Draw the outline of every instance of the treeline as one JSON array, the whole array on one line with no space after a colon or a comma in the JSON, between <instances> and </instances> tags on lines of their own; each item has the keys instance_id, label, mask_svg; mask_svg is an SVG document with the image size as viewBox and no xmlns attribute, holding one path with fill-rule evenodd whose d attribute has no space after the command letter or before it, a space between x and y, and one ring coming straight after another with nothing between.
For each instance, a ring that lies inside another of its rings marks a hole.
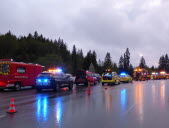
<instances>
[{"instance_id":1,"label":"treeline","mask_svg":"<svg viewBox=\"0 0 169 128\"><path fill-rule=\"evenodd\" d=\"M112 61L111 55L108 51L107 53L104 60L102 62L101 60L97 61L97 55L95 51L91 51L90 49L85 57L82 49L77 49L75 45L74 44L73 49L72 51L68 50L67 44L65 43L63 39L52 40L44 37L42 34L38 34L36 30L33 35L31 33L26 36L17 37L14 35L9 31L9 32L3 35L0 35L0 58L12 58L16 61L20 62L33 63L37 63L43 65L47 68L56 67L62 67L65 72L69 72L70 73L75 74L76 70L79 69L89 70L89 68L92 64L94 68L95 72L102 74L103 69L108 69L108 68L119 73L124 72L129 73L131 76L133 73L133 67L131 63L130 62L130 53L128 47L124 53L125 54L120 57L118 64ZM158 70L165 70L169 72L169 59L167 53L166 55L161 57L159 63L159 67L157 68L156 69L153 65L150 69L146 64L145 60L142 56L140 63L140 67L148 69L149 71Z\"/></svg>"}]
</instances>

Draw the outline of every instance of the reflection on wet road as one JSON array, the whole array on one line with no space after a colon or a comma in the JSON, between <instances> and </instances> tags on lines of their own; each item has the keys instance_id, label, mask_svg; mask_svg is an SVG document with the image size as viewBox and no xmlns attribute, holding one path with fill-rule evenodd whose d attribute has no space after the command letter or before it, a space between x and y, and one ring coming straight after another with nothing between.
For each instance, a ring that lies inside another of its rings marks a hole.
<instances>
[{"instance_id":1,"label":"reflection on wet road","mask_svg":"<svg viewBox=\"0 0 169 128\"><path fill-rule=\"evenodd\" d=\"M117 86L113 85L108 86L108 89L105 89L101 84L93 85L89 88L81 86L77 87L75 86L71 92L66 89L61 90L63 91L57 93L50 90L38 93L34 90L29 89L23 90L19 92L12 91L8 91L0 92L0 127L5 128L47 128L109 128L113 127L120 128L152 128L150 127L157 128L161 127L164 128L168 128L169 126L169 80L152 80L148 81L136 82L126 84L122 84ZM6 112L8 108L9 102L9 98L15 98L15 106L18 112L13 115L8 115Z\"/></svg>"}]
</instances>

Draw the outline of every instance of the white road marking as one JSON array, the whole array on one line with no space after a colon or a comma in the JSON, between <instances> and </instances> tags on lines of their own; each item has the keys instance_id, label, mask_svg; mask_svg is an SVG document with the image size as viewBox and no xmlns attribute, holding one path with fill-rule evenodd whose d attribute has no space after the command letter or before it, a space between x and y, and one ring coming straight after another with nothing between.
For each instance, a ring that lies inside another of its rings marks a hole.
<instances>
[{"instance_id":1,"label":"white road marking","mask_svg":"<svg viewBox=\"0 0 169 128\"><path fill-rule=\"evenodd\" d=\"M134 108L135 104L134 104L128 108L125 112L124 114L128 114L129 112L130 111Z\"/></svg>"},{"instance_id":2,"label":"white road marking","mask_svg":"<svg viewBox=\"0 0 169 128\"><path fill-rule=\"evenodd\" d=\"M0 118L2 118L6 116L7 115L0 115Z\"/></svg>"}]
</instances>

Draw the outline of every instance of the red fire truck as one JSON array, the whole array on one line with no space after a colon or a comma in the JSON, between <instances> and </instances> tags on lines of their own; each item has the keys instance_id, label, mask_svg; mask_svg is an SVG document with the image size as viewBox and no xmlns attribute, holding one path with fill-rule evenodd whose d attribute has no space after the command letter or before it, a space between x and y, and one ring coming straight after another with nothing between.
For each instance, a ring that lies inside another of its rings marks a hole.
<instances>
[{"instance_id":1,"label":"red fire truck","mask_svg":"<svg viewBox=\"0 0 169 128\"><path fill-rule=\"evenodd\" d=\"M35 80L37 76L41 73L44 67L45 66L43 66L36 64L32 64L20 62L15 62L11 59L0 59L0 89L2 90L6 88L11 88L17 90L15 91L19 91L21 88L22 87L26 86L30 86L34 87L36 82Z\"/></svg>"}]
</instances>

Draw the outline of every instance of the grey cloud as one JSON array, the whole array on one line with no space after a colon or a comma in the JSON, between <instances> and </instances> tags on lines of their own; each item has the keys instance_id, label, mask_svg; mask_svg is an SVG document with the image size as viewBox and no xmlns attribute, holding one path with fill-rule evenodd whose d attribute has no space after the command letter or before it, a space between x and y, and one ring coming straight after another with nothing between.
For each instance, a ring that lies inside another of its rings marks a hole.
<instances>
[{"instance_id":1,"label":"grey cloud","mask_svg":"<svg viewBox=\"0 0 169 128\"><path fill-rule=\"evenodd\" d=\"M85 53L90 49L92 50L96 50L99 58L104 59L106 52L111 52L112 57L113 61L118 62L119 58L125 51L128 46L131 54L131 61L136 67L140 60L139 54L144 54L146 61L149 66L154 65L158 65L158 60L161 55L168 53L169 48L168 47L169 35L168 37L169 29L169 18L168 7L169 3L165 0L156 0L158 3L152 6L149 0L118 0L120 1L114 0L57 0L40 0L36 1L32 0L27 1L19 0L14 1L12 0L1 1L0 10L0 15L3 17L0 21L0 33L4 33L10 30L15 34L19 36L22 35L26 35L30 32L34 32L36 30L40 33L47 37L54 39L60 37L64 39L67 43L71 50L73 43L79 48L84 49Z\"/></svg>"}]
</instances>

